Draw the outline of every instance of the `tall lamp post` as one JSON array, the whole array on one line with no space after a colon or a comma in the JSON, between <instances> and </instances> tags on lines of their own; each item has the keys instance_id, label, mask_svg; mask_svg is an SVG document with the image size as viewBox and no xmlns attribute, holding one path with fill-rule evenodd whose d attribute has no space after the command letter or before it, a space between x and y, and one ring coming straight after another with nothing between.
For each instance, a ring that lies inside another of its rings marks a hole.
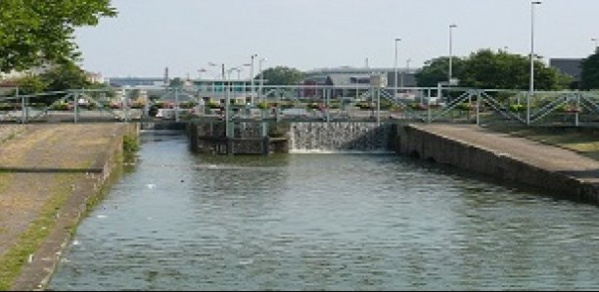
<instances>
[{"instance_id":1,"label":"tall lamp post","mask_svg":"<svg viewBox=\"0 0 599 292\"><path fill-rule=\"evenodd\" d=\"M456 24L452 24L450 25L449 26L449 60L448 79L448 83L451 84L452 76L452 45L453 47L452 40L452 30L458 26Z\"/></svg>"},{"instance_id":2,"label":"tall lamp post","mask_svg":"<svg viewBox=\"0 0 599 292\"><path fill-rule=\"evenodd\" d=\"M250 72L250 94L252 103L254 103L254 93L255 95L254 88L254 59L259 55L255 54L253 54L251 55Z\"/></svg>"},{"instance_id":3,"label":"tall lamp post","mask_svg":"<svg viewBox=\"0 0 599 292\"><path fill-rule=\"evenodd\" d=\"M202 79L202 73L206 72L206 69L202 68L198 70L198 74L199 76L198 75L200 82Z\"/></svg>"},{"instance_id":4,"label":"tall lamp post","mask_svg":"<svg viewBox=\"0 0 599 292\"><path fill-rule=\"evenodd\" d=\"M410 64L411 60L409 57L406 61L406 68L405 73L408 74L410 73ZM401 83L402 87L405 86L404 81L404 75L406 75L402 73L402 78Z\"/></svg>"},{"instance_id":5,"label":"tall lamp post","mask_svg":"<svg viewBox=\"0 0 599 292\"><path fill-rule=\"evenodd\" d=\"M397 66L398 58L398 44L401 40L401 38L395 38L394 62L394 81L395 92L394 97L397 97L398 77L398 64Z\"/></svg>"},{"instance_id":6,"label":"tall lamp post","mask_svg":"<svg viewBox=\"0 0 599 292\"><path fill-rule=\"evenodd\" d=\"M229 114L230 104L230 97L229 90L226 84L227 80L225 74L226 70L225 69L225 65L223 62L220 66L221 66L221 70L223 85L223 95L225 99L224 115L225 125L225 129L226 137L230 137L232 132L231 131L229 126L230 112ZM211 62L208 66L219 66L219 65ZM230 74L230 69L229 72Z\"/></svg>"},{"instance_id":7,"label":"tall lamp post","mask_svg":"<svg viewBox=\"0 0 599 292\"><path fill-rule=\"evenodd\" d=\"M220 65L221 67L221 77L224 82L225 78L225 65L224 63ZM210 62L209 61L209 66L219 66L219 64L214 63Z\"/></svg>"},{"instance_id":8,"label":"tall lamp post","mask_svg":"<svg viewBox=\"0 0 599 292\"><path fill-rule=\"evenodd\" d=\"M535 58L534 53L534 9L535 5L538 5L542 3L541 1L531 1L531 36L530 67L530 72L529 93L527 97L527 112L526 121L527 125L530 125L530 106L531 98L534 92L534 62Z\"/></svg>"},{"instance_id":9,"label":"tall lamp post","mask_svg":"<svg viewBox=\"0 0 599 292\"><path fill-rule=\"evenodd\" d=\"M262 101L263 80L263 75L262 64L268 59L264 57L259 59L259 74L260 78L259 83L259 87L260 101Z\"/></svg>"}]
</instances>

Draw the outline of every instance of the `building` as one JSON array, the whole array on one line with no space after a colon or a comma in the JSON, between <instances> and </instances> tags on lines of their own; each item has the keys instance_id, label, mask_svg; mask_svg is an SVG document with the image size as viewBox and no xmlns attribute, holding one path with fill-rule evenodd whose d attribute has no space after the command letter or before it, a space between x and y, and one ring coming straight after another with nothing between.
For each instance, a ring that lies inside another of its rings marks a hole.
<instances>
[{"instance_id":1,"label":"building","mask_svg":"<svg viewBox=\"0 0 599 292\"><path fill-rule=\"evenodd\" d=\"M379 85L386 88L405 88L417 86L415 75L418 70L411 70L404 68L397 68L397 79L395 74L396 72L395 68L369 68L342 67L338 68L329 68L312 70L305 73L305 80L301 83L305 86L303 90L303 96L316 99L321 99L325 94L319 90L318 86L323 86L332 87L331 98L351 97L357 99L367 90L371 87L371 83L374 77L382 76L382 78L377 78L381 83Z\"/></svg>"},{"instance_id":2,"label":"building","mask_svg":"<svg viewBox=\"0 0 599 292\"><path fill-rule=\"evenodd\" d=\"M116 87L141 87L139 86L162 87L167 86L164 78L150 77L112 77L107 79L107 83L111 86Z\"/></svg>"},{"instance_id":3,"label":"building","mask_svg":"<svg viewBox=\"0 0 599 292\"><path fill-rule=\"evenodd\" d=\"M581 67L583 58L549 58L549 66L556 69L562 73L569 76L573 78L573 81L570 88L577 88L580 81L582 68Z\"/></svg>"},{"instance_id":4,"label":"building","mask_svg":"<svg viewBox=\"0 0 599 292\"><path fill-rule=\"evenodd\" d=\"M101 73L99 72L87 72L86 70L85 74L88 81L92 83L101 83L99 84L105 83L105 81Z\"/></svg>"}]
</instances>

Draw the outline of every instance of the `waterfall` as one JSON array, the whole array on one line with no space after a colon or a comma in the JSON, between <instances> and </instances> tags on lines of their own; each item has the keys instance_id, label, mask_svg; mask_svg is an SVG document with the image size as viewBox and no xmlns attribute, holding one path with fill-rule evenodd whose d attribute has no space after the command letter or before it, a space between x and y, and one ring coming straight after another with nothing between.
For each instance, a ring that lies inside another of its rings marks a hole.
<instances>
[{"instance_id":1,"label":"waterfall","mask_svg":"<svg viewBox=\"0 0 599 292\"><path fill-rule=\"evenodd\" d=\"M290 141L289 153L324 153L347 152L391 152L387 147L391 129L390 125L362 122L299 122L291 124L289 137Z\"/></svg>"}]
</instances>

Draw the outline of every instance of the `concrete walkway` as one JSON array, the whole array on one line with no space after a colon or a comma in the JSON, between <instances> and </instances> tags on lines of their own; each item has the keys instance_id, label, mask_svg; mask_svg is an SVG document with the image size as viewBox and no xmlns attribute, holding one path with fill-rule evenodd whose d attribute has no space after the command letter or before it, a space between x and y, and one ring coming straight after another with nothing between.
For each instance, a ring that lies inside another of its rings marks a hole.
<instances>
[{"instance_id":1,"label":"concrete walkway","mask_svg":"<svg viewBox=\"0 0 599 292\"><path fill-rule=\"evenodd\" d=\"M127 124L115 123L99 123L97 124L46 124L0 125L0 266L5 264L6 257L10 252L13 261L15 252L22 253L35 237L42 237L37 250L19 260L24 262L19 276L12 283L11 290L31 290L42 289L52 272L63 248L70 236L71 229L76 225L86 210L87 202L99 192L110 171L107 167L114 158L114 153L122 148L122 140L129 130ZM21 237L26 232L30 233L28 242L24 243ZM0 277L6 277L3 282L14 276L0 273ZM30 229L35 225L43 229L37 232ZM56 220L48 220L49 213ZM39 226L41 222L45 222L43 226Z\"/></svg>"},{"instance_id":2,"label":"concrete walkway","mask_svg":"<svg viewBox=\"0 0 599 292\"><path fill-rule=\"evenodd\" d=\"M444 137L487 149L491 152L501 155L506 155L515 159L548 171L560 173L590 184L599 184L599 161L583 156L571 150L545 144L524 138L512 136L504 133L500 133L474 125L429 124L413 124L410 126Z\"/></svg>"}]
</instances>

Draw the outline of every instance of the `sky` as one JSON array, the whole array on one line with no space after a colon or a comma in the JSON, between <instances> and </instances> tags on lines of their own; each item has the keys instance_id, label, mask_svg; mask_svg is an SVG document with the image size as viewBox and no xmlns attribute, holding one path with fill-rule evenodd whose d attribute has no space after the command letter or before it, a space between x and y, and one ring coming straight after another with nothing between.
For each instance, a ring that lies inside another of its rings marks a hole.
<instances>
[{"instance_id":1,"label":"sky","mask_svg":"<svg viewBox=\"0 0 599 292\"><path fill-rule=\"evenodd\" d=\"M223 64L226 70L239 67L241 71L231 71L233 77L247 78L261 70L277 66L291 67L304 71L345 66L379 68L419 68L429 59L445 56L465 57L481 49L505 50L515 54L528 55L532 48L547 64L549 58L583 58L593 53L599 38L599 0L544 0L541 4L532 5L530 0L111 0L119 15L114 18L102 18L97 26L78 28L74 38L83 56L82 67L88 71L101 73L105 77L164 77L166 67L171 78L219 78Z\"/></svg>"}]
</instances>

